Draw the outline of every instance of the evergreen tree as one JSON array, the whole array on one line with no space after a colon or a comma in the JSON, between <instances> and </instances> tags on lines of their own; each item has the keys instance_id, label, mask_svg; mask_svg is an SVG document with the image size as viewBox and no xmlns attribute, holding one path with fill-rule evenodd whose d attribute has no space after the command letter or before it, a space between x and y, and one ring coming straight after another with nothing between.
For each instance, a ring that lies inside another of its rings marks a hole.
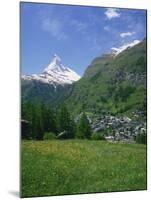
<instances>
[{"instance_id":1,"label":"evergreen tree","mask_svg":"<svg viewBox=\"0 0 151 200\"><path fill-rule=\"evenodd\" d=\"M32 139L36 139L37 131L37 117L36 108L33 104L32 106L32 119L31 123L32 135Z\"/></svg>"},{"instance_id":2,"label":"evergreen tree","mask_svg":"<svg viewBox=\"0 0 151 200\"><path fill-rule=\"evenodd\" d=\"M31 139L31 127L29 122L25 120L21 120L21 138L24 139Z\"/></svg>"},{"instance_id":3,"label":"evergreen tree","mask_svg":"<svg viewBox=\"0 0 151 200\"><path fill-rule=\"evenodd\" d=\"M68 129L69 120L70 120L69 114L67 108L66 109L65 105L62 105L58 113L58 130L61 132Z\"/></svg>"},{"instance_id":4,"label":"evergreen tree","mask_svg":"<svg viewBox=\"0 0 151 200\"><path fill-rule=\"evenodd\" d=\"M43 131L45 132L49 130L49 119L47 109L44 103L41 103L40 106L39 110L39 114L41 118L41 123L43 127Z\"/></svg>"},{"instance_id":5,"label":"evergreen tree","mask_svg":"<svg viewBox=\"0 0 151 200\"><path fill-rule=\"evenodd\" d=\"M56 125L56 117L54 112L51 108L46 106L47 105L41 104L41 115L43 122L43 124L44 132L48 132L51 131L55 133L56 133L57 130Z\"/></svg>"},{"instance_id":6,"label":"evergreen tree","mask_svg":"<svg viewBox=\"0 0 151 200\"><path fill-rule=\"evenodd\" d=\"M46 114L46 123L45 121L46 125L45 123L46 129L47 131L51 131L52 132L57 133L57 128L56 115L54 110L53 110L49 107L48 109L47 107Z\"/></svg>"},{"instance_id":7,"label":"evergreen tree","mask_svg":"<svg viewBox=\"0 0 151 200\"><path fill-rule=\"evenodd\" d=\"M32 137L32 127L33 129L32 122L32 114L33 116L32 112L33 106L31 102L29 102L23 103L22 101L21 108L21 135L22 139L31 139Z\"/></svg>"},{"instance_id":8,"label":"evergreen tree","mask_svg":"<svg viewBox=\"0 0 151 200\"><path fill-rule=\"evenodd\" d=\"M91 127L89 123L89 121L85 113L83 113L79 121L77 129L77 134L76 132L77 137L82 139L87 138L88 140L91 136Z\"/></svg>"},{"instance_id":9,"label":"evergreen tree","mask_svg":"<svg viewBox=\"0 0 151 200\"><path fill-rule=\"evenodd\" d=\"M71 119L70 114L67 109L65 105L62 105L59 111L58 116L58 128L59 132L61 132L66 131L68 136L66 137L70 138L73 138L75 133L75 124L73 120Z\"/></svg>"},{"instance_id":10,"label":"evergreen tree","mask_svg":"<svg viewBox=\"0 0 151 200\"><path fill-rule=\"evenodd\" d=\"M23 103L22 101L21 112L21 116L22 120L26 120L30 122L31 124L32 118L32 108L33 106L31 102L29 100L27 103Z\"/></svg>"},{"instance_id":11,"label":"evergreen tree","mask_svg":"<svg viewBox=\"0 0 151 200\"><path fill-rule=\"evenodd\" d=\"M36 128L35 126L36 130L36 138L35 139L39 140L43 140L44 133L42 119L40 115L38 117L37 115L36 122Z\"/></svg>"}]
</instances>

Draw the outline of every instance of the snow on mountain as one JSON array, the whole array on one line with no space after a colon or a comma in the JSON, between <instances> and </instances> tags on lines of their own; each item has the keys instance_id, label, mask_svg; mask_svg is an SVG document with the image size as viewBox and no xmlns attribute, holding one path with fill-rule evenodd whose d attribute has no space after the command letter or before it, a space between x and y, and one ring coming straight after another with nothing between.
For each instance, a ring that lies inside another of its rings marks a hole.
<instances>
[{"instance_id":1,"label":"snow on mountain","mask_svg":"<svg viewBox=\"0 0 151 200\"><path fill-rule=\"evenodd\" d=\"M127 49L128 48L130 48L134 46L139 43L140 43L140 40L134 40L133 42L125 44L117 48L118 47L113 47L111 48L112 52L113 55L116 56L119 54L123 51Z\"/></svg>"},{"instance_id":2,"label":"snow on mountain","mask_svg":"<svg viewBox=\"0 0 151 200\"><path fill-rule=\"evenodd\" d=\"M65 85L66 84L71 84L76 81L78 81L81 77L75 72L69 68L64 66L61 61L60 57L59 56L55 54L51 62L50 63L44 70L41 74L37 75L37 74L28 75L24 75L23 74L22 79L27 80L37 80L42 82L45 83L53 84L55 86L57 84Z\"/></svg>"}]
</instances>

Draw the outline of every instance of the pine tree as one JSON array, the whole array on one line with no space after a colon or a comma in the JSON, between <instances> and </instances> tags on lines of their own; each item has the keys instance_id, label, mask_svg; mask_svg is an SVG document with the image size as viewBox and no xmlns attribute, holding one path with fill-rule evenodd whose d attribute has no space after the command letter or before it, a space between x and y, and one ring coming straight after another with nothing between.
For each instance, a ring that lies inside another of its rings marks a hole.
<instances>
[{"instance_id":1,"label":"pine tree","mask_svg":"<svg viewBox=\"0 0 151 200\"><path fill-rule=\"evenodd\" d=\"M58 113L58 128L60 132L67 130L68 128L70 118L69 115L67 108L66 109L65 105L62 105Z\"/></svg>"},{"instance_id":2,"label":"pine tree","mask_svg":"<svg viewBox=\"0 0 151 200\"><path fill-rule=\"evenodd\" d=\"M48 132L51 131L55 133L56 133L57 130L56 125L56 117L54 111L49 107L44 104L41 104L41 115L43 123L44 132Z\"/></svg>"},{"instance_id":3,"label":"pine tree","mask_svg":"<svg viewBox=\"0 0 151 200\"><path fill-rule=\"evenodd\" d=\"M44 133L42 121L41 116L37 116L36 121L36 139L39 140L43 140Z\"/></svg>"},{"instance_id":4,"label":"pine tree","mask_svg":"<svg viewBox=\"0 0 151 200\"><path fill-rule=\"evenodd\" d=\"M21 138L24 139L31 139L31 127L29 122L25 120L21 120Z\"/></svg>"},{"instance_id":5,"label":"pine tree","mask_svg":"<svg viewBox=\"0 0 151 200\"><path fill-rule=\"evenodd\" d=\"M32 139L36 139L37 131L37 117L36 108L33 104L32 106L32 120L31 124L32 128Z\"/></svg>"},{"instance_id":6,"label":"pine tree","mask_svg":"<svg viewBox=\"0 0 151 200\"><path fill-rule=\"evenodd\" d=\"M30 102L25 102L27 103L22 102L21 107L21 133L22 139L31 139L32 137L32 103Z\"/></svg>"},{"instance_id":7,"label":"pine tree","mask_svg":"<svg viewBox=\"0 0 151 200\"><path fill-rule=\"evenodd\" d=\"M45 132L49 130L49 119L47 111L47 109L44 103L41 103L40 106L39 110L39 114L41 118L41 122L43 127L43 131Z\"/></svg>"},{"instance_id":8,"label":"pine tree","mask_svg":"<svg viewBox=\"0 0 151 200\"><path fill-rule=\"evenodd\" d=\"M75 124L73 120L71 118L70 114L67 109L65 105L62 105L59 111L58 116L58 128L59 132L61 132L66 131L67 133L67 138L72 138L74 137L75 129Z\"/></svg>"},{"instance_id":9,"label":"pine tree","mask_svg":"<svg viewBox=\"0 0 151 200\"><path fill-rule=\"evenodd\" d=\"M54 132L56 135L57 131L57 128L56 115L55 111L53 110L49 107L48 109L47 107L46 114L46 123L45 121L46 125L46 130L49 131Z\"/></svg>"},{"instance_id":10,"label":"pine tree","mask_svg":"<svg viewBox=\"0 0 151 200\"><path fill-rule=\"evenodd\" d=\"M89 121L85 113L83 113L79 121L77 129L77 134L76 132L77 137L82 139L87 138L88 140L91 136L91 127L89 123Z\"/></svg>"},{"instance_id":11,"label":"pine tree","mask_svg":"<svg viewBox=\"0 0 151 200\"><path fill-rule=\"evenodd\" d=\"M31 102L29 101L25 103L22 102L21 111L21 116L23 120L26 120L30 122L31 124L32 118L32 108L33 106Z\"/></svg>"}]
</instances>

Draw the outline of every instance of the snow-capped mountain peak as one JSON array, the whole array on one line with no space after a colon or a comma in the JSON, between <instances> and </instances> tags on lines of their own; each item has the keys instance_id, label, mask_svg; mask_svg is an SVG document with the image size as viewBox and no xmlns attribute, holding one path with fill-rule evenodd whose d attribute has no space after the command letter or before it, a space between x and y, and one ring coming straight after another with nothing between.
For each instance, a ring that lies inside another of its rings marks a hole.
<instances>
[{"instance_id":1,"label":"snow-capped mountain peak","mask_svg":"<svg viewBox=\"0 0 151 200\"><path fill-rule=\"evenodd\" d=\"M57 63L61 63L61 58L56 54L54 54L53 63L54 61L57 65ZM51 60L51 62L52 62L52 61Z\"/></svg>"},{"instance_id":2,"label":"snow-capped mountain peak","mask_svg":"<svg viewBox=\"0 0 151 200\"><path fill-rule=\"evenodd\" d=\"M41 74L37 75L36 74L30 75L26 75L22 76L23 79L30 80L37 80L42 82L51 84L55 86L60 84L63 85L67 84L71 84L76 81L80 79L81 77L75 72L69 68L64 66L61 61L60 57L56 54L54 54L53 58L49 64L43 71Z\"/></svg>"},{"instance_id":3,"label":"snow-capped mountain peak","mask_svg":"<svg viewBox=\"0 0 151 200\"><path fill-rule=\"evenodd\" d=\"M112 53L115 57L119 54L125 50L134 46L141 42L140 40L134 40L133 42L127 43L117 48L118 47L113 47L111 48L112 52Z\"/></svg>"},{"instance_id":4,"label":"snow-capped mountain peak","mask_svg":"<svg viewBox=\"0 0 151 200\"><path fill-rule=\"evenodd\" d=\"M61 58L56 54L54 54L53 58L49 64L44 70L43 72L45 73L46 71L48 73L52 71L53 70L59 71L63 71L67 68L63 66L61 62Z\"/></svg>"}]
</instances>

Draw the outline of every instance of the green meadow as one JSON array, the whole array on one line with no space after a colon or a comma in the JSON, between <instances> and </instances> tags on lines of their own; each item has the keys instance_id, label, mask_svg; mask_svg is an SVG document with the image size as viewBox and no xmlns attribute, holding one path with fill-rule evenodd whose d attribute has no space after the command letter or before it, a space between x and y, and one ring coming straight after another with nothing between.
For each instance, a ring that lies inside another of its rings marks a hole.
<instances>
[{"instance_id":1,"label":"green meadow","mask_svg":"<svg viewBox=\"0 0 151 200\"><path fill-rule=\"evenodd\" d=\"M125 144L117 143L115 144L104 141L80 140L53 140L49 141L22 141L21 148L22 148L21 167L22 197L40 196L69 194L86 193L106 192L117 191L140 190L145 190L147 186L146 171L146 145L136 144Z\"/></svg>"}]
</instances>

